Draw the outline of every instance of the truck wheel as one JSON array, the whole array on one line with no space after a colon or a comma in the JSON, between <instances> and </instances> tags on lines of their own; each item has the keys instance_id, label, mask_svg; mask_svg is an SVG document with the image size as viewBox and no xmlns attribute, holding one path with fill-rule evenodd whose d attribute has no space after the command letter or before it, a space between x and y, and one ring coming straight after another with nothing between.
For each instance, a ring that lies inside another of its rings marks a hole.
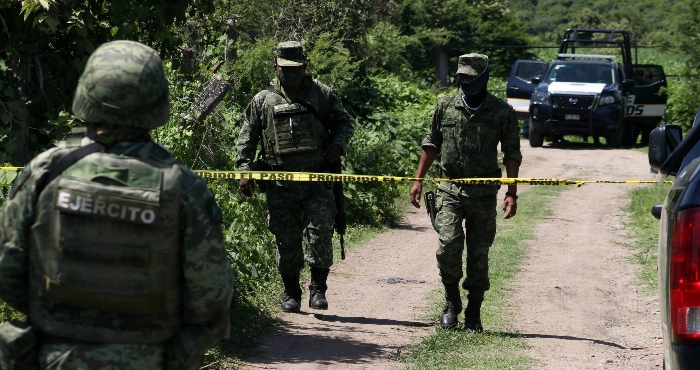
<instances>
[{"instance_id":1,"label":"truck wheel","mask_svg":"<svg viewBox=\"0 0 700 370\"><path fill-rule=\"evenodd\" d=\"M629 123L622 123L621 128L620 138L620 142L622 146L631 146L636 144L636 138L633 125Z\"/></svg>"},{"instance_id":2,"label":"truck wheel","mask_svg":"<svg viewBox=\"0 0 700 370\"><path fill-rule=\"evenodd\" d=\"M658 126L655 124L647 124L642 126L641 131L641 144L645 146L648 146L649 142L649 137L652 130Z\"/></svg>"},{"instance_id":3,"label":"truck wheel","mask_svg":"<svg viewBox=\"0 0 700 370\"><path fill-rule=\"evenodd\" d=\"M542 133L532 130L532 127L530 127L529 138L529 143L531 147L542 147L544 139Z\"/></svg>"},{"instance_id":4,"label":"truck wheel","mask_svg":"<svg viewBox=\"0 0 700 370\"><path fill-rule=\"evenodd\" d=\"M614 130L610 135L606 136L605 136L608 146L615 148L620 148L622 145L622 138L619 129L618 130Z\"/></svg>"}]
</instances>

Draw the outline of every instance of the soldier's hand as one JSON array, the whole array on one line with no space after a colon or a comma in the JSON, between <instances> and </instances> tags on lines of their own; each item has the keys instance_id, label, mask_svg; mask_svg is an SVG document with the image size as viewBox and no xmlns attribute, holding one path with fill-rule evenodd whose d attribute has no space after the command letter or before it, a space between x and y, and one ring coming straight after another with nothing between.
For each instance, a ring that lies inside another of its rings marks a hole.
<instances>
[{"instance_id":1,"label":"soldier's hand","mask_svg":"<svg viewBox=\"0 0 700 370\"><path fill-rule=\"evenodd\" d=\"M250 179L242 179L240 180L239 181L239 191L243 194L249 197L253 196L253 192L255 185L255 184L254 180Z\"/></svg>"},{"instance_id":2,"label":"soldier's hand","mask_svg":"<svg viewBox=\"0 0 700 370\"><path fill-rule=\"evenodd\" d=\"M325 158L326 162L331 163L338 161L342 152L342 148L340 145L336 144L331 144L325 151L323 154L324 158Z\"/></svg>"},{"instance_id":3,"label":"soldier's hand","mask_svg":"<svg viewBox=\"0 0 700 370\"><path fill-rule=\"evenodd\" d=\"M516 215L517 209L517 202L514 198L510 197L506 197L503 202L503 206L502 208L504 215L504 219L508 219Z\"/></svg>"},{"instance_id":4,"label":"soldier's hand","mask_svg":"<svg viewBox=\"0 0 700 370\"><path fill-rule=\"evenodd\" d=\"M420 181L414 181L414 182L410 191L410 200L414 207L419 208L420 208L420 201L422 193L422 182Z\"/></svg>"}]
</instances>

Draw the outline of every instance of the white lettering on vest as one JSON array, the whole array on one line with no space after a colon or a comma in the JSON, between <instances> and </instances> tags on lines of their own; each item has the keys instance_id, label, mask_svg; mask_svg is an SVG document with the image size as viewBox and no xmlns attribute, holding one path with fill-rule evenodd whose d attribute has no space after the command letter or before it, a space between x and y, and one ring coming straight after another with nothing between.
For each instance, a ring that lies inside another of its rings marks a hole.
<instances>
[{"instance_id":1,"label":"white lettering on vest","mask_svg":"<svg viewBox=\"0 0 700 370\"><path fill-rule=\"evenodd\" d=\"M141 213L141 219L143 223L148 224L152 224L155 219L155 213L153 210L147 209Z\"/></svg>"},{"instance_id":2,"label":"white lettering on vest","mask_svg":"<svg viewBox=\"0 0 700 370\"><path fill-rule=\"evenodd\" d=\"M58 200L57 202L57 206L64 208L68 208L68 202L70 198L70 194L65 192L59 192Z\"/></svg>"},{"instance_id":3,"label":"white lettering on vest","mask_svg":"<svg viewBox=\"0 0 700 370\"><path fill-rule=\"evenodd\" d=\"M74 203L70 203L69 206L70 209L75 211L79 210L80 206L80 201L81 203L82 196L78 195L76 198Z\"/></svg>"},{"instance_id":4,"label":"white lettering on vest","mask_svg":"<svg viewBox=\"0 0 700 370\"><path fill-rule=\"evenodd\" d=\"M150 224L154 223L157 216L156 210L141 206L142 203L128 202L107 198L82 195L67 191L63 191L59 190L56 202L56 207L72 211L72 213L86 214L106 216L108 218L145 224Z\"/></svg>"},{"instance_id":5,"label":"white lettering on vest","mask_svg":"<svg viewBox=\"0 0 700 370\"><path fill-rule=\"evenodd\" d=\"M130 220L133 221L136 219L136 215L140 210L140 208L131 206L128 206L128 210L130 211Z\"/></svg>"},{"instance_id":6,"label":"white lettering on vest","mask_svg":"<svg viewBox=\"0 0 700 370\"><path fill-rule=\"evenodd\" d=\"M92 207L93 205L93 199L91 198L83 198L81 202L80 212L88 213L92 213L93 211Z\"/></svg>"},{"instance_id":7,"label":"white lettering on vest","mask_svg":"<svg viewBox=\"0 0 700 370\"><path fill-rule=\"evenodd\" d=\"M116 204L112 203L107 206L107 210L108 216L115 218L117 218L119 215L118 208L120 207ZM115 211L113 213L113 209L114 207Z\"/></svg>"},{"instance_id":8,"label":"white lettering on vest","mask_svg":"<svg viewBox=\"0 0 700 370\"><path fill-rule=\"evenodd\" d=\"M104 200L98 198L95 203L95 206L93 212L96 214L105 215L105 208L106 204L105 204Z\"/></svg>"}]
</instances>

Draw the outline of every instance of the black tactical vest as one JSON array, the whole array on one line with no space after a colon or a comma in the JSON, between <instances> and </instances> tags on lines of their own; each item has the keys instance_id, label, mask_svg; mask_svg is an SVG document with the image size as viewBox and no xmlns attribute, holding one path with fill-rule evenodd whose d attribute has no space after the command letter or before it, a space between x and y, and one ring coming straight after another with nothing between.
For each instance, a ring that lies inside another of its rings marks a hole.
<instances>
[{"instance_id":1,"label":"black tactical vest","mask_svg":"<svg viewBox=\"0 0 700 370\"><path fill-rule=\"evenodd\" d=\"M182 315L180 229L181 170L174 159L163 149L149 142L143 144L135 157L102 153L93 153L78 161L47 185L37 200L37 218L30 235L30 316L34 325L44 332L58 336L100 342L160 343L176 334L180 327Z\"/></svg>"},{"instance_id":2,"label":"black tactical vest","mask_svg":"<svg viewBox=\"0 0 700 370\"><path fill-rule=\"evenodd\" d=\"M324 164L323 151L328 146L329 136L322 122L315 118L314 113L299 103L289 102L280 94L272 92L266 95L264 103L267 110L266 114L267 118L266 126L263 132L263 143L266 159L275 169L286 171L298 171L319 170ZM319 92L311 95L308 103L319 111ZM314 83L313 90L318 91L319 87Z\"/></svg>"}]
</instances>

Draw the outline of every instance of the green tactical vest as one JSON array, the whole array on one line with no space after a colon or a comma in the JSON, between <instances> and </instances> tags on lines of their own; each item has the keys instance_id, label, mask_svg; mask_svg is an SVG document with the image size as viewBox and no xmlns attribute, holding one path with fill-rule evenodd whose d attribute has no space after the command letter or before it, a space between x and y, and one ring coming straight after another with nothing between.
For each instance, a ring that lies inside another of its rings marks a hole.
<instances>
[{"instance_id":1,"label":"green tactical vest","mask_svg":"<svg viewBox=\"0 0 700 370\"><path fill-rule=\"evenodd\" d=\"M37 203L37 218L31 230L30 243L30 316L32 323L42 331L53 335L97 342L146 343L162 342L175 335L182 324L180 226L181 170L175 160L163 149L150 142L135 146L138 150L133 157L103 153L93 153L75 163L49 184L39 196ZM74 148L57 150L68 154Z\"/></svg>"},{"instance_id":2,"label":"green tactical vest","mask_svg":"<svg viewBox=\"0 0 700 370\"><path fill-rule=\"evenodd\" d=\"M323 124L315 118L314 114L302 105L294 102L290 103L280 94L272 92L266 95L264 105L267 110L267 119L266 126L263 132L263 146L265 153L265 159L276 169L284 171L299 171L320 170L325 163L323 153L328 144L329 136ZM319 93L312 94L308 103L319 111ZM314 83L313 89L318 91L319 87Z\"/></svg>"}]
</instances>

